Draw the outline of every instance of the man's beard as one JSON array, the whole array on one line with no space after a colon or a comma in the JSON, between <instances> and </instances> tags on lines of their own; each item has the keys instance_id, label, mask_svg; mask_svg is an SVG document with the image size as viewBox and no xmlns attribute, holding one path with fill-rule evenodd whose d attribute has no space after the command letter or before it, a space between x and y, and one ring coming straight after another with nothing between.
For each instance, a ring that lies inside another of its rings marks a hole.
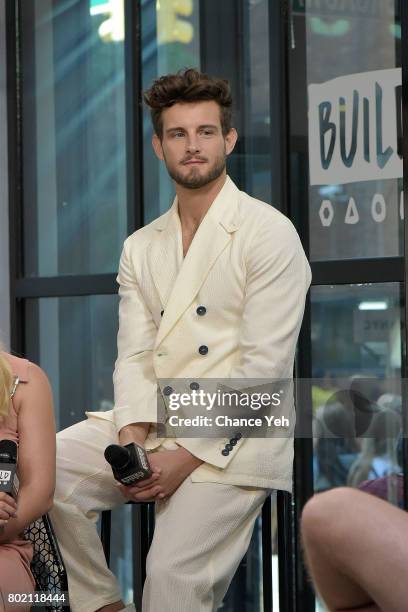
<instances>
[{"instance_id":1,"label":"man's beard","mask_svg":"<svg viewBox=\"0 0 408 612\"><path fill-rule=\"evenodd\" d=\"M226 155L224 154L218 157L206 173L202 174L196 171L194 166L191 167L192 172L187 176L185 176L176 169L170 168L167 164L166 159L164 160L166 165L167 170L171 178L179 185L188 189L197 189L205 186L220 177L224 171L226 166Z\"/></svg>"}]
</instances>

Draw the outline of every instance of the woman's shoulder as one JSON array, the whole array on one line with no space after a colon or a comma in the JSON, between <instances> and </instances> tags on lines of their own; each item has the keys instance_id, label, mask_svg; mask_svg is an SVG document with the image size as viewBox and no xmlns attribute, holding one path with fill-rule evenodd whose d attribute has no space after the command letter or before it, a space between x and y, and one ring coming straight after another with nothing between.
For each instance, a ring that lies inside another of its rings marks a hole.
<instances>
[{"instance_id":1,"label":"woman's shoulder","mask_svg":"<svg viewBox=\"0 0 408 612\"><path fill-rule=\"evenodd\" d=\"M20 383L37 382L44 383L48 383L48 378L44 371L37 365L27 359L14 356L9 353L1 352L2 356L8 361L13 375L18 378Z\"/></svg>"},{"instance_id":2,"label":"woman's shoulder","mask_svg":"<svg viewBox=\"0 0 408 612\"><path fill-rule=\"evenodd\" d=\"M21 407L29 400L30 412L38 399L40 403L47 401L51 395L51 387L47 376L41 367L26 359L20 358L3 352L2 354L8 362L15 378L15 386L13 390L13 405L16 411L20 412Z\"/></svg>"},{"instance_id":3,"label":"woman's shoulder","mask_svg":"<svg viewBox=\"0 0 408 612\"><path fill-rule=\"evenodd\" d=\"M5 352L2 352L2 356L5 358L9 365L14 376L18 377L20 382L29 382L30 367L30 363L28 359L20 358Z\"/></svg>"}]
</instances>

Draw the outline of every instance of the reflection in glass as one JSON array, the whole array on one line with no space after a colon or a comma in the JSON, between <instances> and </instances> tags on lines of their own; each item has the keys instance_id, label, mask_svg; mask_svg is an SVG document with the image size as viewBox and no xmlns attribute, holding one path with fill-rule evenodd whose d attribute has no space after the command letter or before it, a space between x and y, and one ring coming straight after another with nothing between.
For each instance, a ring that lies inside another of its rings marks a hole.
<instances>
[{"instance_id":1,"label":"reflection in glass","mask_svg":"<svg viewBox=\"0 0 408 612\"><path fill-rule=\"evenodd\" d=\"M145 91L156 78L164 74L173 73L186 67L200 68L200 55L199 0L191 0L185 2L184 11L179 11L176 4L170 0L162 0L159 4L154 0L148 0L142 3L142 86ZM145 223L150 222L168 209L174 196L172 183L163 164L156 157L151 146L153 131L148 110L145 107L143 119L145 218Z\"/></svg>"},{"instance_id":2,"label":"reflection in glass","mask_svg":"<svg viewBox=\"0 0 408 612\"><path fill-rule=\"evenodd\" d=\"M119 14L111 15L111 5L120 3L99 3L99 13L95 4L85 1L55 3L49 0L21 3L22 49L23 150L25 276L50 276L112 272L116 271L122 244L127 231L126 157L124 58L124 43L119 34L121 21Z\"/></svg>"},{"instance_id":3,"label":"reflection in glass","mask_svg":"<svg viewBox=\"0 0 408 612\"><path fill-rule=\"evenodd\" d=\"M397 504L402 504L401 448L402 408L401 365L401 305L400 287L397 282L372 285L354 285L331 287L313 287L311 292L312 310L312 344L313 376L319 378L319 384L313 386L314 482L316 492L338 486L355 486L374 493Z\"/></svg>"},{"instance_id":4,"label":"reflection in glass","mask_svg":"<svg viewBox=\"0 0 408 612\"><path fill-rule=\"evenodd\" d=\"M325 379L347 377L355 375L397 378L401 376L401 311L400 288L399 283L328 286L314 286L311 291L312 313L312 377Z\"/></svg>"},{"instance_id":5,"label":"reflection in glass","mask_svg":"<svg viewBox=\"0 0 408 612\"><path fill-rule=\"evenodd\" d=\"M110 410L113 406L113 392L112 377L116 355L116 340L118 321L118 295L94 296L87 297L75 297L31 299L26 301L26 325L28 333L27 356L44 368L52 385L58 431L86 418L85 411Z\"/></svg>"},{"instance_id":6,"label":"reflection in glass","mask_svg":"<svg viewBox=\"0 0 408 612\"><path fill-rule=\"evenodd\" d=\"M121 588L122 598L123 602L128 602L133 601L133 549L132 510L133 506L129 504L125 504L112 510L111 521L111 557L110 568L118 580Z\"/></svg>"}]
</instances>

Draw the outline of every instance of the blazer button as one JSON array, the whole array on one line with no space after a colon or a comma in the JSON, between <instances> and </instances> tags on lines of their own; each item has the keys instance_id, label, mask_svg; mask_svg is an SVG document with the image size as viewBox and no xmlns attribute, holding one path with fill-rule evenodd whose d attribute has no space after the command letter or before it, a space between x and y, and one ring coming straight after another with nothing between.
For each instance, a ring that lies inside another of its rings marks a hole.
<instances>
[{"instance_id":1,"label":"blazer button","mask_svg":"<svg viewBox=\"0 0 408 612\"><path fill-rule=\"evenodd\" d=\"M221 453L224 456L228 456L229 454L229 450L227 450L226 448L222 450Z\"/></svg>"},{"instance_id":2,"label":"blazer button","mask_svg":"<svg viewBox=\"0 0 408 612\"><path fill-rule=\"evenodd\" d=\"M235 438L231 438L230 441L230 445L235 446L237 444L238 440Z\"/></svg>"},{"instance_id":3,"label":"blazer button","mask_svg":"<svg viewBox=\"0 0 408 612\"><path fill-rule=\"evenodd\" d=\"M208 347L205 345L201 345L199 348L199 353L202 355L206 355L208 352Z\"/></svg>"},{"instance_id":4,"label":"blazer button","mask_svg":"<svg viewBox=\"0 0 408 612\"><path fill-rule=\"evenodd\" d=\"M173 393L174 390L173 389L171 386L167 386L163 388L163 394L166 396L168 396Z\"/></svg>"},{"instance_id":5,"label":"blazer button","mask_svg":"<svg viewBox=\"0 0 408 612\"><path fill-rule=\"evenodd\" d=\"M225 446L225 450L226 448L229 452L233 450L233 445L231 444L226 444Z\"/></svg>"},{"instance_id":6,"label":"blazer button","mask_svg":"<svg viewBox=\"0 0 408 612\"><path fill-rule=\"evenodd\" d=\"M160 315L162 317L164 313L164 310L161 310Z\"/></svg>"},{"instance_id":7,"label":"blazer button","mask_svg":"<svg viewBox=\"0 0 408 612\"><path fill-rule=\"evenodd\" d=\"M205 306L198 306L196 310L197 315L201 316L205 315L207 310Z\"/></svg>"},{"instance_id":8,"label":"blazer button","mask_svg":"<svg viewBox=\"0 0 408 612\"><path fill-rule=\"evenodd\" d=\"M191 390L198 390L200 387L199 383L195 381L191 382L189 386Z\"/></svg>"},{"instance_id":9,"label":"blazer button","mask_svg":"<svg viewBox=\"0 0 408 612\"><path fill-rule=\"evenodd\" d=\"M234 437L237 439L235 440L240 440L242 438L242 434L239 432L237 433L236 433Z\"/></svg>"}]
</instances>

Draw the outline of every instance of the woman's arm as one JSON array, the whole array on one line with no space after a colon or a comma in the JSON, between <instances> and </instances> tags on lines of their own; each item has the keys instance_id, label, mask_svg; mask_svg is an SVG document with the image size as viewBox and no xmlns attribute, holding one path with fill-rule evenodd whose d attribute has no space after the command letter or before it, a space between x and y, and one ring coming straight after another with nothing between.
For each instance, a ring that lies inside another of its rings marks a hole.
<instances>
[{"instance_id":1,"label":"woman's arm","mask_svg":"<svg viewBox=\"0 0 408 612\"><path fill-rule=\"evenodd\" d=\"M47 378L43 371L36 365L30 363L29 370L30 375L29 382L18 386L14 399L18 417L19 448L18 455L18 474L20 482L20 487L17 500L17 517L9 519L0 534L0 543L5 543L12 540L17 536L30 524L51 508L52 504L55 485L55 457L56 451L55 424L51 389Z\"/></svg>"}]
</instances>

